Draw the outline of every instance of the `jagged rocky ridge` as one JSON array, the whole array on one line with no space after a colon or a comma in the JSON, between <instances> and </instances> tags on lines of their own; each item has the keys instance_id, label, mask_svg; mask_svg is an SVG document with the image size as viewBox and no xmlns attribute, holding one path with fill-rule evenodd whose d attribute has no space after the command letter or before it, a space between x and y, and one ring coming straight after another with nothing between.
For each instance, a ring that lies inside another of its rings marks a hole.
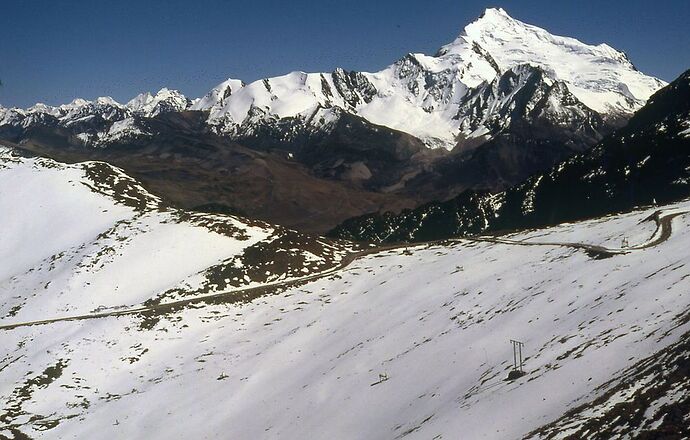
<instances>
[{"instance_id":1,"label":"jagged rocky ridge","mask_svg":"<svg viewBox=\"0 0 690 440\"><path fill-rule=\"evenodd\" d=\"M521 184L497 194L468 191L444 203L431 203L398 215L390 213L368 215L348 220L332 231L331 235L343 238L378 242L421 241L501 230L549 225L628 210L636 206L670 202L690 196L690 70L652 96L646 106L639 110L624 128L617 131L591 150L564 161L549 172L536 175Z\"/></svg>"}]
</instances>

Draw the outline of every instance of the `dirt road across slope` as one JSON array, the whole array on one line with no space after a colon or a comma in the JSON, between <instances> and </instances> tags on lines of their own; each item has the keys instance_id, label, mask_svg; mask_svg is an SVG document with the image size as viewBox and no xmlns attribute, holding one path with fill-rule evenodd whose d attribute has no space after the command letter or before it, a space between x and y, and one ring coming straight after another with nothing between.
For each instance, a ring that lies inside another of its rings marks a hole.
<instances>
[{"instance_id":1,"label":"dirt road across slope","mask_svg":"<svg viewBox=\"0 0 690 440\"><path fill-rule=\"evenodd\" d=\"M558 242L531 242L490 237L465 238L404 245L395 245L373 248L353 253L345 257L335 266L325 271L291 280L268 283L258 286L243 288L166 303L143 306L107 312L87 314L0 325L0 330L10 330L21 327L49 324L59 322L74 321L139 314L144 315L159 315L178 310L192 304L201 303L212 303L218 301L227 302L247 302L276 290L288 288L333 275L339 271L344 269L357 260L369 255L390 250L464 241L486 242L498 244L524 246L555 246L566 247L583 250L595 258L603 258L649 248L659 245L669 239L672 234L672 220L688 211L664 213L656 210L647 220L654 220L657 226L655 231L648 241L638 245L625 248L609 248L597 245L582 243Z\"/></svg>"}]
</instances>

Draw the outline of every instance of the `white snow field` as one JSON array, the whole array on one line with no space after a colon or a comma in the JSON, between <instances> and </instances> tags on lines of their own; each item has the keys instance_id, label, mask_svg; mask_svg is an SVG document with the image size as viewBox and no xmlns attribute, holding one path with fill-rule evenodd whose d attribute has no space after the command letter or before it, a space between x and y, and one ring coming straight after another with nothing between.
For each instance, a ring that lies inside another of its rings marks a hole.
<instances>
[{"instance_id":1,"label":"white snow field","mask_svg":"<svg viewBox=\"0 0 690 440\"><path fill-rule=\"evenodd\" d=\"M166 223L165 211L131 228L131 243L100 263L98 271L58 260L59 271L49 275L43 267L60 248L79 257L101 231L135 216L134 211L84 190L78 166L53 165L44 171L56 181L42 180L43 191L12 198L3 190L0 300L4 316L0 321L0 435L8 438L103 439L117 438L340 439L515 439L561 417L565 411L592 400L618 381L622 370L678 341L690 327L683 318L690 309L690 214L675 216L670 237L655 246L599 259L572 247L553 245L525 246L464 240L394 249L359 257L345 268L300 285L275 285L253 300L239 302L228 296L167 310L152 308L146 312L10 328L6 325L87 312L99 305L128 307L180 283L183 278L243 247L243 243L265 239L267 230L242 225L249 238L244 242L207 232L191 232L198 226ZM580 241L617 247L624 236L631 246L646 242L656 233L650 215L657 210L682 213L690 210L690 201L606 218L512 235L511 240ZM32 173L43 173L44 160L20 159L17 163L5 160L0 180L10 172L28 182ZM511 338L525 342L526 375L512 382L504 380L512 366ZM11 221L32 223L44 208L51 214L42 217L51 234L36 226L37 239L20 233ZM20 204L27 214L6 215L6 200ZM80 211L60 209L62 202L77 198ZM7 316L7 309L22 304L15 316ZM57 175L70 175L70 186ZM187 239L198 245L191 251ZM50 282L43 293L37 287Z\"/></svg>"}]
</instances>

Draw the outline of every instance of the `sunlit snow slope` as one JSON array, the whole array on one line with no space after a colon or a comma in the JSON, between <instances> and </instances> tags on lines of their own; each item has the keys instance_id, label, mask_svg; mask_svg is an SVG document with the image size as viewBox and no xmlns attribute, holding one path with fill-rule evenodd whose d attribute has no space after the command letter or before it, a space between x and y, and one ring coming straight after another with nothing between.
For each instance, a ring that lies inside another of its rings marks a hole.
<instances>
[{"instance_id":1,"label":"sunlit snow slope","mask_svg":"<svg viewBox=\"0 0 690 440\"><path fill-rule=\"evenodd\" d=\"M11 238L23 254L3 254L2 308L0 362L0 436L42 438L447 438L518 438L559 419L567 410L589 403L625 378L620 372L678 341L689 330L690 246L690 201L661 208L662 214L676 213L667 238L653 225L653 209L505 237L509 240L543 244L497 243L465 240L389 250L361 257L342 270L297 286L274 286L249 302L237 302L230 295L171 309L152 309L139 313L2 329L5 325L89 311L101 304L112 307L140 302L159 287L141 288L134 294L114 290L116 268L132 260L131 273L129 287L148 284L147 276L169 265L154 256L174 251L173 244L197 225L142 222L131 231L151 227L152 232L132 233L124 250L114 239L114 260L103 260L103 272L112 274L108 293L96 273L86 280L81 273L95 270L93 264L81 268L58 257L56 273L48 274L52 254L66 247L56 229L36 241L25 234ZM130 208L105 203L81 183L81 169L52 163L44 172L54 176L63 197L13 199L36 217L39 204L55 206L48 218L71 225L84 222L69 243L87 243L69 248L65 255L78 255L100 240L94 237L111 225L137 216ZM201 235L193 240L205 253L179 256L203 266L221 258L212 250L227 245L226 252L239 252L243 240ZM510 338L525 342L526 376L511 382L504 380L512 364ZM46 166L41 160L5 161L0 176L20 172L24 180ZM553 243L578 242L617 248L628 245L608 258ZM665 414L666 402L662 395L640 423L650 423ZM62 213L58 200L75 197L82 207L77 214ZM266 229L243 226L250 241L266 239ZM165 243L154 240L156 228L173 228ZM63 279L72 279L80 295L67 293ZM148 258L117 259L121 252ZM106 208L109 220L93 220ZM6 311L18 304L22 307L11 317ZM57 177L68 173L72 185ZM558 437L559 429L542 434ZM10 219L2 217L3 233Z\"/></svg>"},{"instance_id":2,"label":"sunlit snow slope","mask_svg":"<svg viewBox=\"0 0 690 440\"><path fill-rule=\"evenodd\" d=\"M134 180L117 169L98 161L67 165L47 159L21 157L11 150L0 147L0 314L7 320L18 321L106 311L139 304L163 302L316 273L334 266L344 254L344 250L326 242L262 223L226 216L191 213L169 208L159 199L151 195Z\"/></svg>"}]
</instances>

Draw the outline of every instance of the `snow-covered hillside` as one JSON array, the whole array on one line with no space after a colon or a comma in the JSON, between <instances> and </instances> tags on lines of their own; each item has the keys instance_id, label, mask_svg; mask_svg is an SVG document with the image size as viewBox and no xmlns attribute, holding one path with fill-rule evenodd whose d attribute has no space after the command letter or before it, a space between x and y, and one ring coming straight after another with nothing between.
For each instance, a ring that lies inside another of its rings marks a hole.
<instances>
[{"instance_id":1,"label":"snow-covered hillside","mask_svg":"<svg viewBox=\"0 0 690 440\"><path fill-rule=\"evenodd\" d=\"M106 311L146 303L157 303L262 283L300 277L332 268L345 254L347 250L333 244L262 223L233 217L185 212L167 207L160 199L149 194L135 181L117 169L100 162L66 165L48 159L19 157L12 149L0 148L0 244L0 315L13 320L29 320L36 316L47 318Z\"/></svg>"},{"instance_id":2,"label":"snow-covered hillside","mask_svg":"<svg viewBox=\"0 0 690 440\"><path fill-rule=\"evenodd\" d=\"M27 127L37 124L54 124L66 127L83 127L74 135L87 145L101 145L156 134L136 119L154 117L162 113L195 110L209 111L208 124L214 131L235 139L245 139L260 135L266 125L273 127L281 120L291 122L276 141L287 141L301 134L329 132L342 111L362 117L371 123L408 133L422 140L427 146L451 149L463 140L486 141L500 133L510 120L498 111L521 103L513 100L525 84L500 81L506 74L531 68L543 72L543 87L531 98L534 106L554 88L556 93L551 102L551 122L567 129L590 123L591 112L606 120L621 122L642 106L652 93L665 85L663 81L639 72L624 54L605 44L589 45L572 38L556 36L538 27L526 24L509 16L503 9L487 9L482 16L466 27L461 35L433 56L412 52L378 73L357 72L340 69L327 73L292 72L286 75L254 81L248 84L236 79L227 79L201 98L191 101L177 91L163 89L155 95L144 93L122 106L109 98L99 98L93 102L78 99L69 104L55 107L39 104L29 109L0 109L0 125ZM607 130L595 126L594 133L600 138ZM499 86L503 89L500 94L484 93ZM501 127L491 123L500 116L503 120ZM480 104L476 102L476 95L486 95ZM466 111L478 105L483 111ZM125 130L117 121L127 121Z\"/></svg>"},{"instance_id":3,"label":"snow-covered hillside","mask_svg":"<svg viewBox=\"0 0 690 440\"><path fill-rule=\"evenodd\" d=\"M137 201L144 214L91 191L84 176L91 165L70 166L4 155L1 175L30 182L38 174L46 188L47 197L2 196L2 211L24 209L1 219L3 239L0 330L3 342L0 354L0 435L12 438L134 438L518 438L560 418L567 410L588 403L623 379L619 372L674 343L689 330L690 201L661 208L659 227L654 225L653 209L503 237L504 242L464 240L399 248L360 256L346 267L300 284L272 284L257 292L249 303L229 295L165 307L142 300L195 277L194 273L270 235L268 228L230 222L234 231L229 238L188 222L171 221L172 213L155 209L157 199ZM526 375L512 382L504 381L512 363L511 338L525 342ZM667 401L663 394L637 425L648 426L664 415ZM613 248L593 251L559 243L585 243ZM22 221L42 234L35 239L17 229ZM56 318L55 322L30 326L21 323ZM95 262L98 251L112 247Z\"/></svg>"}]
</instances>

